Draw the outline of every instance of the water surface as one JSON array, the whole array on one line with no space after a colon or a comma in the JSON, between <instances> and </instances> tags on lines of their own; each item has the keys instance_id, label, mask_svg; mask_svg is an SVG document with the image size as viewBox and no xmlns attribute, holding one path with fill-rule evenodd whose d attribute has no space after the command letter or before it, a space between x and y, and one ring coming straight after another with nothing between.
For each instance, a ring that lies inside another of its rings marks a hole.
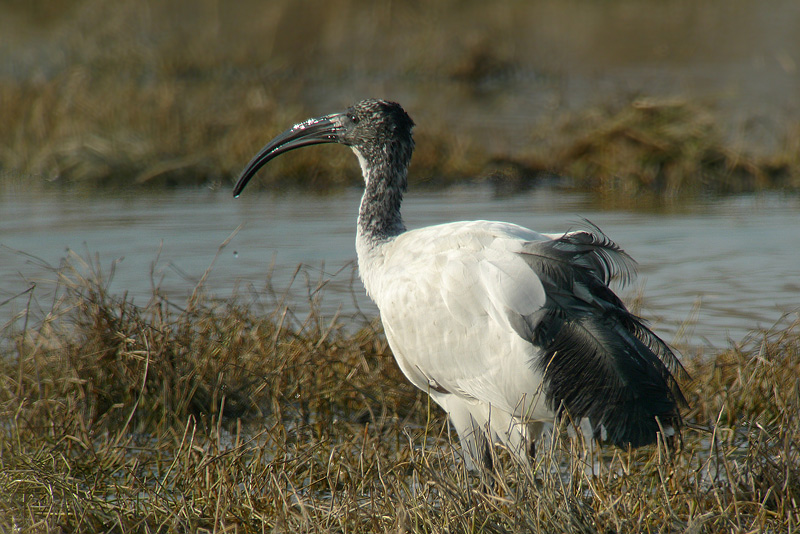
<instances>
[{"instance_id":1,"label":"water surface","mask_svg":"<svg viewBox=\"0 0 800 534\"><path fill-rule=\"evenodd\" d=\"M150 298L152 280L177 302L185 299L218 255L205 287L222 298L235 292L262 291L272 271L272 286L283 290L301 263L313 285L318 279L334 276L323 301L325 313L353 313L357 306L369 317L378 315L353 273L355 221L361 191L353 190L330 196L249 192L234 200L228 191L184 191L80 194L51 191L35 197L10 193L0 197L0 314L4 322L27 303L25 296L14 297L35 281L38 300L52 290L53 274L41 262L56 266L70 249L85 257L97 255L106 272L114 260L119 260L110 289L120 295L124 292L142 305ZM786 314L796 318L800 304L800 198L775 194L746 195L697 202L662 212L598 209L587 195L540 190L499 197L486 188L472 187L441 192L412 192L405 198L404 215L410 229L455 220L482 219L504 220L553 234L575 226L583 216L598 225L639 262L639 278L621 293L628 300L643 293L643 314L665 338L681 345L727 347L730 340L739 341L752 329L769 327ZM303 277L292 286L300 309L307 296ZM234 233L228 245L219 252L219 246Z\"/></svg>"}]
</instances>

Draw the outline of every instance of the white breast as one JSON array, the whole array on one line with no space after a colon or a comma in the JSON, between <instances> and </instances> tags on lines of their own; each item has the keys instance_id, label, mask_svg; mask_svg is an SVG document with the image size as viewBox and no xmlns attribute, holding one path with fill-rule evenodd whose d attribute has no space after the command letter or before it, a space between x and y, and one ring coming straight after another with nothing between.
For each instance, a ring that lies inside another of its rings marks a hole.
<instances>
[{"instance_id":1,"label":"white breast","mask_svg":"<svg viewBox=\"0 0 800 534\"><path fill-rule=\"evenodd\" d=\"M531 412L542 378L532 365L538 349L516 333L511 323L514 316L529 316L543 306L545 299L544 289L536 276L518 255L522 242L549 238L516 225L483 221L473 221L441 225L407 232L396 238L371 247L360 238L358 244L360 274L369 294L379 308L387 337L400 367L412 383L424 390L437 387L459 396L491 405L513 413ZM539 403L535 415L548 418L552 415ZM525 398L527 406L520 404Z\"/></svg>"}]
</instances>

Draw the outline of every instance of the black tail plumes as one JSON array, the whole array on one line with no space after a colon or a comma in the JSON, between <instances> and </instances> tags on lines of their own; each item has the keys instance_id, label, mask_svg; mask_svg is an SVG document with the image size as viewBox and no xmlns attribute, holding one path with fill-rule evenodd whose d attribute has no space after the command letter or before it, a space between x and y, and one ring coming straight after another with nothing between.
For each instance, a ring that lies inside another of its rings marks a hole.
<instances>
[{"instance_id":1,"label":"black tail plumes","mask_svg":"<svg viewBox=\"0 0 800 534\"><path fill-rule=\"evenodd\" d=\"M552 408L562 414L564 410L574 419L589 418L596 435L620 447L645 445L654 441L659 430L670 427L677 432L682 424L678 408L686 402L673 375L685 372L670 348L637 317L629 311L608 285L615 277L626 283L633 275L635 265L628 255L594 226L594 232L575 232L549 242L531 243L524 256L543 282L547 298L543 312L535 317L530 340L544 351L540 360L534 363L544 372L546 400Z\"/></svg>"}]
</instances>

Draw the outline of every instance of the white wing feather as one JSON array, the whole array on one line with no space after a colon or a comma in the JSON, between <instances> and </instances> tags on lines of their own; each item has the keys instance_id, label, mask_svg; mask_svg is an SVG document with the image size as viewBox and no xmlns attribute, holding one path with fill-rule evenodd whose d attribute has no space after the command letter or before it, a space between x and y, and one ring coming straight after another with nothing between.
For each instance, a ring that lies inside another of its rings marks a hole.
<instances>
[{"instance_id":1,"label":"white wing feather","mask_svg":"<svg viewBox=\"0 0 800 534\"><path fill-rule=\"evenodd\" d=\"M465 223L454 223L407 232L386 245L380 288L367 288L380 308L387 337L401 368L411 381L423 390L439 387L463 398L486 404L510 413L530 412L531 403L524 407L519 401L527 397L531 402L541 383L541 375L532 363L538 351L519 331L520 319L534 313L545 304L544 289L538 278L518 253L523 243L546 238L532 231L511 224L478 221ZM549 417L551 412L545 411L540 416ZM476 344L476 332L482 333Z\"/></svg>"}]
</instances>

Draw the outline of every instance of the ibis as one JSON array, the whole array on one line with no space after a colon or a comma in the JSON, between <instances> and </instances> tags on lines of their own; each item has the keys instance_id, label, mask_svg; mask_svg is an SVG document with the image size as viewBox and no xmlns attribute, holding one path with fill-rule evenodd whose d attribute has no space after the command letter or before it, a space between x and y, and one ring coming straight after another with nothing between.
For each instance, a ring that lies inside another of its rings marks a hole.
<instances>
[{"instance_id":1,"label":"ibis","mask_svg":"<svg viewBox=\"0 0 800 534\"><path fill-rule=\"evenodd\" d=\"M369 98L342 112L300 122L268 143L247 165L233 189L237 197L261 167L286 151L321 143L339 143L351 148L360 163L365 185L357 220L356 247L359 274L367 293L378 307L385 334L398 365L406 377L446 411L459 436L469 467L491 468L493 443L504 444L514 457L527 465L545 423L566 419L588 422L593 438L625 448L652 444L661 432L665 438L678 435L682 423L680 409L686 402L676 379L684 372L676 354L611 290L612 281L628 282L634 274L636 262L588 220L582 227L558 234L543 234L511 223L480 220L450 223L408 230L400 213L414 144L412 133L414 122L398 103Z\"/></svg>"}]
</instances>

